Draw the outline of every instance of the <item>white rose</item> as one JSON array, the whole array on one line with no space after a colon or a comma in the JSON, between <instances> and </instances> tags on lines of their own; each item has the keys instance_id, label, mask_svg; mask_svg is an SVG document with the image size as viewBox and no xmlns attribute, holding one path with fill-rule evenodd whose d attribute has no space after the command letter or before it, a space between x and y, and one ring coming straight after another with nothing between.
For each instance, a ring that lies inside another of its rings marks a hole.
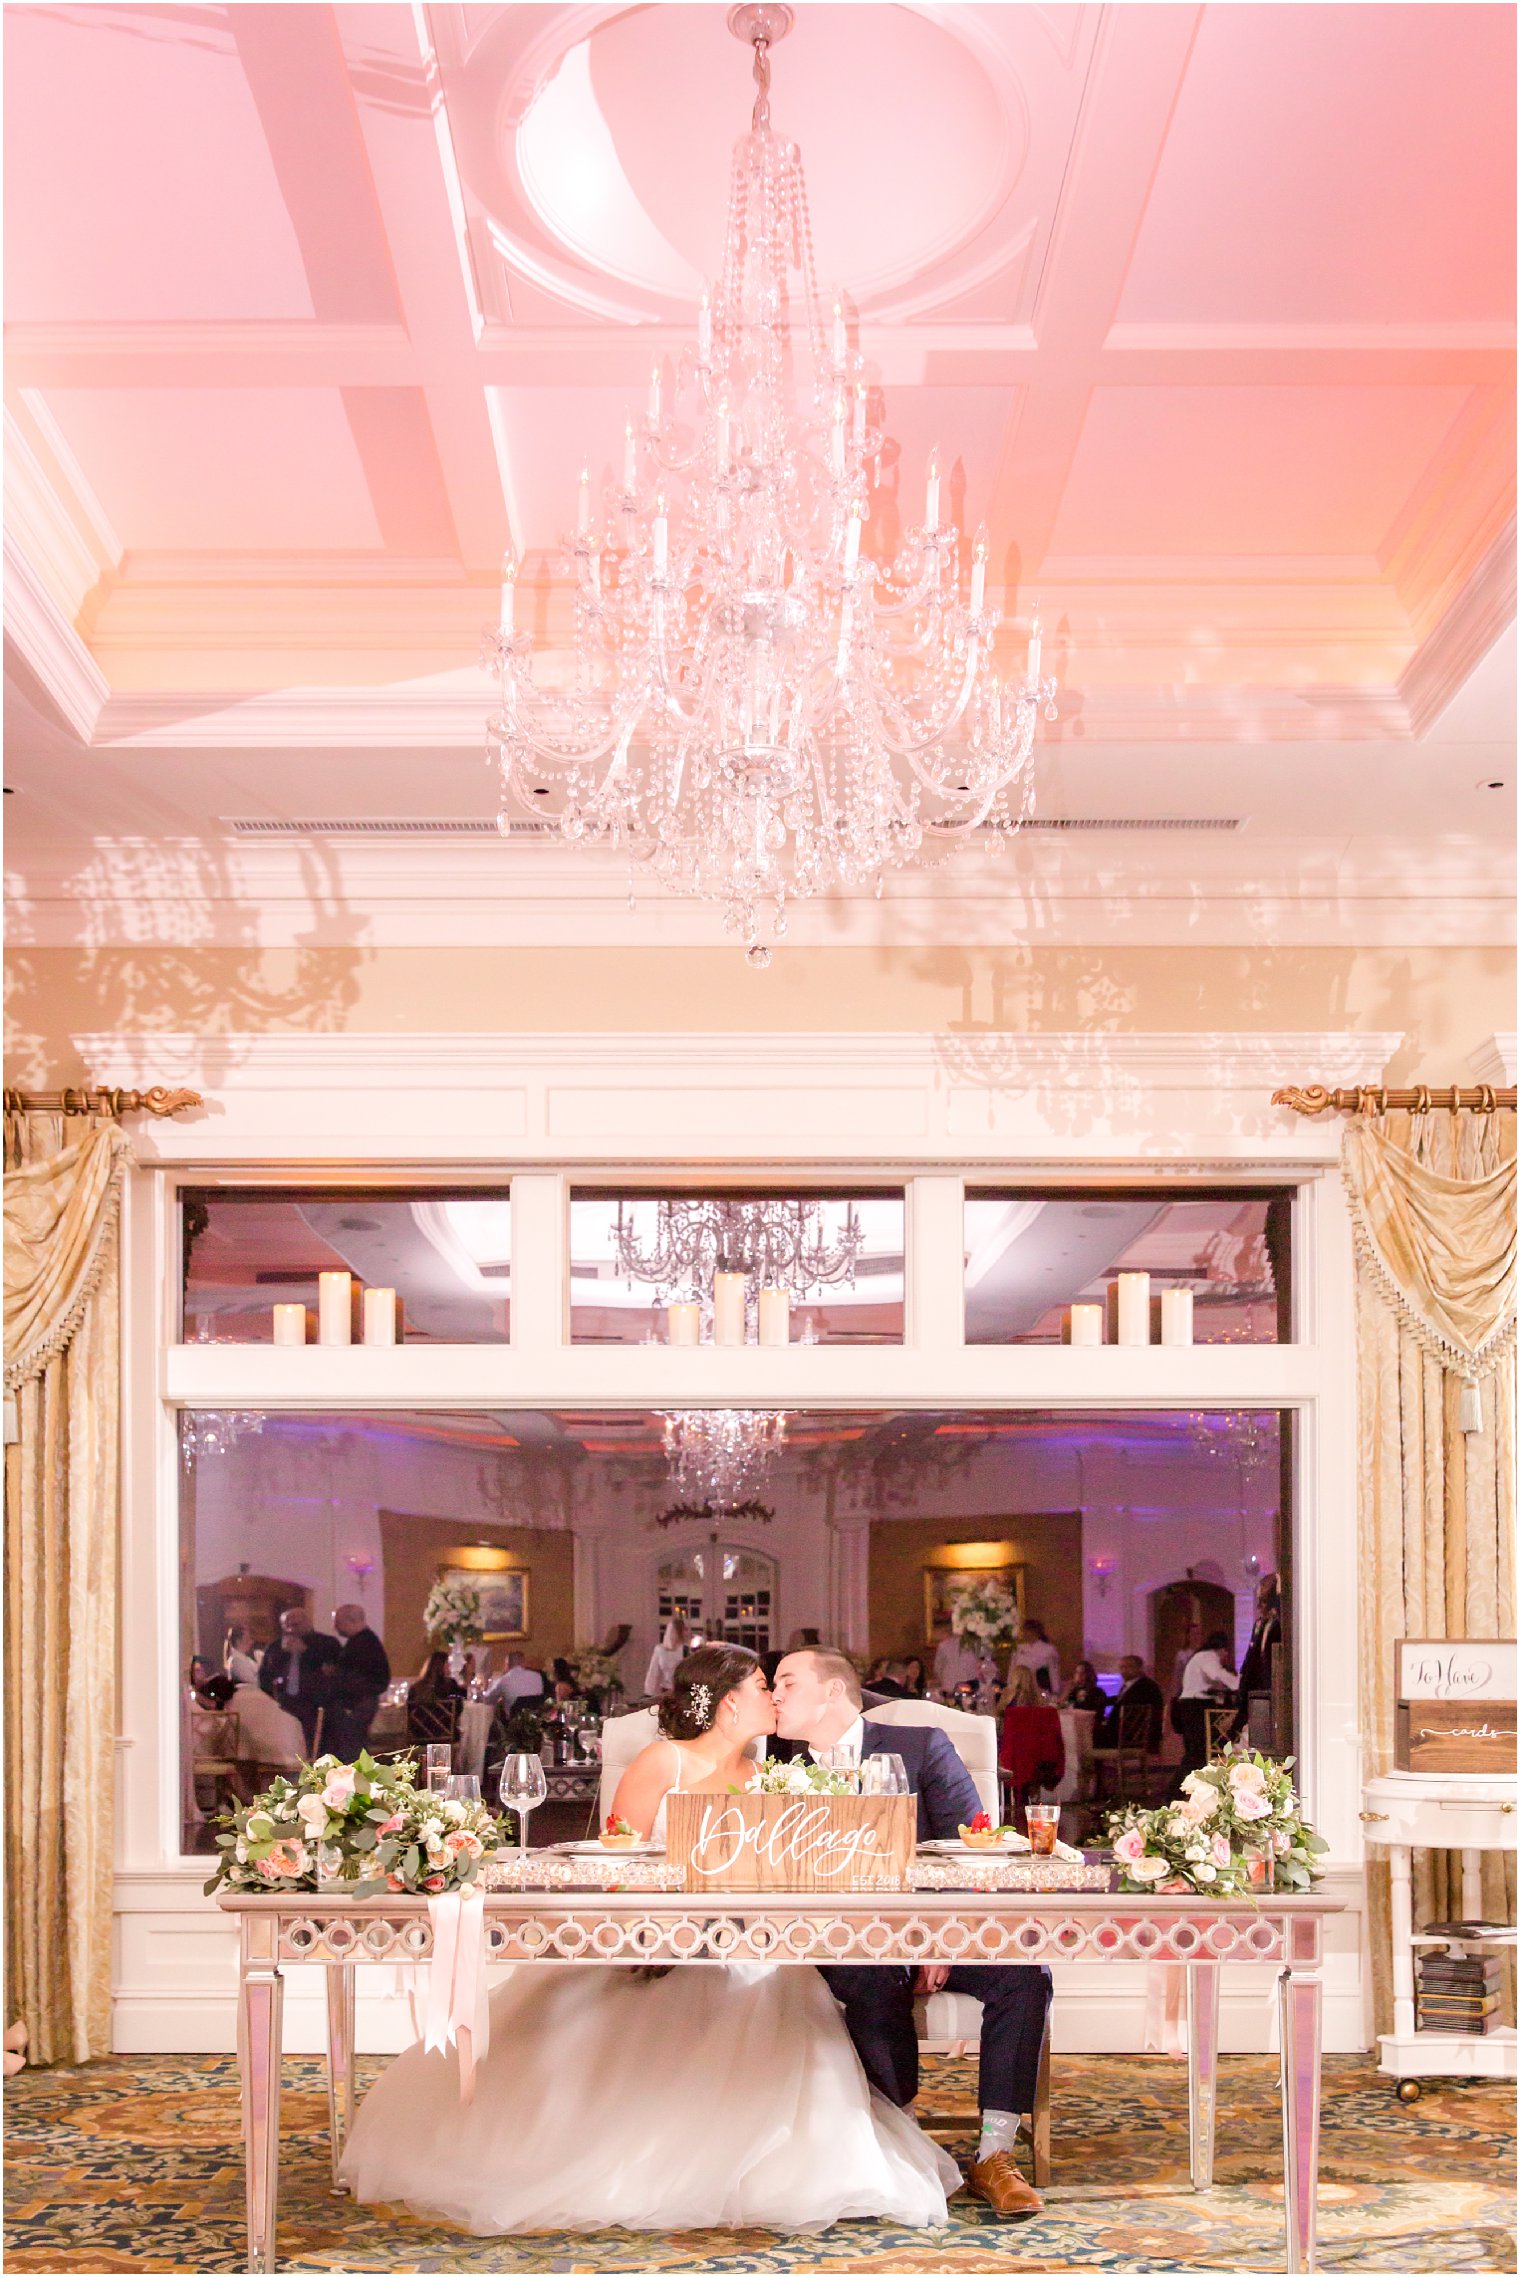
<instances>
[{"instance_id":1,"label":"white rose","mask_svg":"<svg viewBox=\"0 0 1520 2277\"><path fill-rule=\"evenodd\" d=\"M1185 1853L1186 1858L1191 1862L1199 1862L1205 1860L1208 1856L1208 1851L1203 1844L1194 1843L1187 1846Z\"/></svg>"},{"instance_id":2,"label":"white rose","mask_svg":"<svg viewBox=\"0 0 1520 2277\"><path fill-rule=\"evenodd\" d=\"M326 1828L327 1806L321 1795L309 1794L300 1798L297 1805L297 1816L306 1828L315 1833L320 1833Z\"/></svg>"},{"instance_id":3,"label":"white rose","mask_svg":"<svg viewBox=\"0 0 1520 2277\"><path fill-rule=\"evenodd\" d=\"M420 1831L420 1839L430 1850L442 1842L444 1827L441 1821L435 1819L425 1823Z\"/></svg>"},{"instance_id":4,"label":"white rose","mask_svg":"<svg viewBox=\"0 0 1520 2277\"><path fill-rule=\"evenodd\" d=\"M1169 1864L1164 1858L1152 1857L1143 1857L1128 1865L1126 1870L1130 1879L1142 1882L1151 1882L1160 1880L1170 1872Z\"/></svg>"},{"instance_id":5,"label":"white rose","mask_svg":"<svg viewBox=\"0 0 1520 2277\"><path fill-rule=\"evenodd\" d=\"M445 1801L442 1806L442 1815L455 1825L462 1824L467 1812L467 1806L462 1800L451 1799Z\"/></svg>"},{"instance_id":6,"label":"white rose","mask_svg":"<svg viewBox=\"0 0 1520 2277\"><path fill-rule=\"evenodd\" d=\"M806 1794L813 1791L813 1784L808 1768L804 1765L799 1763L794 1765L787 1775L785 1788L786 1792Z\"/></svg>"},{"instance_id":7,"label":"white rose","mask_svg":"<svg viewBox=\"0 0 1520 2277\"><path fill-rule=\"evenodd\" d=\"M239 1837L234 1846L234 1858L239 1863L246 1863L248 1856L248 1848L245 1840Z\"/></svg>"},{"instance_id":8,"label":"white rose","mask_svg":"<svg viewBox=\"0 0 1520 2277\"><path fill-rule=\"evenodd\" d=\"M1217 1870L1212 1864L1204 1863L1198 1863L1194 1869L1194 1879L1201 1883L1210 1883L1217 1879Z\"/></svg>"}]
</instances>

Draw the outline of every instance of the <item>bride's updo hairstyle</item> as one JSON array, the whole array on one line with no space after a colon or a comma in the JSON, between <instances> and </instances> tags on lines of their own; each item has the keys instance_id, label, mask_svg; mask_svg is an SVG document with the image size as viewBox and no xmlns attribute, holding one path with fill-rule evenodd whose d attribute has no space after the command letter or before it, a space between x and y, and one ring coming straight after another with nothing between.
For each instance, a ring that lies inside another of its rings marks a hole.
<instances>
[{"instance_id":1,"label":"bride's updo hairstyle","mask_svg":"<svg viewBox=\"0 0 1520 2277\"><path fill-rule=\"evenodd\" d=\"M713 1729L722 1700L741 1685L759 1665L758 1655L743 1646L719 1643L702 1646L681 1661L674 1672L671 1694L659 1702L657 1714L661 1734L673 1740L692 1740Z\"/></svg>"}]
</instances>

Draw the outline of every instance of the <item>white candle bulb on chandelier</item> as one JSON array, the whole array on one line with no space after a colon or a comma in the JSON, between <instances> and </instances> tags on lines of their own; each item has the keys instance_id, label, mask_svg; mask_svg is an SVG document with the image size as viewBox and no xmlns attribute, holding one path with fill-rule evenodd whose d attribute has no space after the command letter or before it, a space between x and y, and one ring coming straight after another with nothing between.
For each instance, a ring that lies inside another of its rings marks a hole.
<instances>
[{"instance_id":1,"label":"white candle bulb on chandelier","mask_svg":"<svg viewBox=\"0 0 1520 2277\"><path fill-rule=\"evenodd\" d=\"M932 863L970 841L1012 834L1029 812L1036 722L1054 715L1054 683L1040 679L1037 628L1026 675L1002 677L984 572L973 568L970 609L956 573L960 534L942 523L940 449L928 459L923 523L864 558L860 534L890 443L880 396L852 345L846 292L818 293L800 152L770 126L770 77L775 47L794 19L783 0L732 11L731 28L752 47L756 96L749 133L736 146L722 265L696 312L696 339L652 366L647 418L626 434L614 564L601 584L581 564L595 529L588 469L578 503L575 586L564 649L537 678L533 638L503 626L486 643L502 691L489 742L501 775L503 807L543 818L547 789L558 826L577 853L612 847L649 868L671 890L716 903L756 965L770 961L763 935L784 933L791 900L873 887L889 870Z\"/></svg>"},{"instance_id":2,"label":"white candle bulb on chandelier","mask_svg":"<svg viewBox=\"0 0 1520 2277\"><path fill-rule=\"evenodd\" d=\"M590 525L590 467L584 464L580 473L578 484L576 529L578 537L586 535Z\"/></svg>"},{"instance_id":3,"label":"white candle bulb on chandelier","mask_svg":"<svg viewBox=\"0 0 1520 2277\"><path fill-rule=\"evenodd\" d=\"M970 590L970 611L973 616L981 614L984 602L988 545L987 527L984 521L978 528L974 546Z\"/></svg>"},{"instance_id":4,"label":"white candle bulb on chandelier","mask_svg":"<svg viewBox=\"0 0 1520 2277\"><path fill-rule=\"evenodd\" d=\"M499 623L502 636L509 639L513 636L515 609L515 587L518 571L518 566L515 553L509 548L503 556Z\"/></svg>"}]
</instances>

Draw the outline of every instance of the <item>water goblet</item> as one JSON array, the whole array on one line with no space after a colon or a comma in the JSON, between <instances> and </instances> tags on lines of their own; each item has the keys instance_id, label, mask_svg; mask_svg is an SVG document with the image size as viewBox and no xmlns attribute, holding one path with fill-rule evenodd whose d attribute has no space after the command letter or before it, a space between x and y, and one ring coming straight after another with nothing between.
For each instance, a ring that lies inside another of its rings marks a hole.
<instances>
[{"instance_id":1,"label":"water goblet","mask_svg":"<svg viewBox=\"0 0 1520 2277\"><path fill-rule=\"evenodd\" d=\"M445 1782L443 1791L445 1799L463 1802L472 1805L479 1804L481 1797L481 1779L476 1774L450 1775Z\"/></svg>"},{"instance_id":2,"label":"water goblet","mask_svg":"<svg viewBox=\"0 0 1520 2277\"><path fill-rule=\"evenodd\" d=\"M426 1790L430 1793L441 1793L451 1772L452 1762L452 1747L445 1743L429 1743L424 1748L425 1782Z\"/></svg>"},{"instance_id":3,"label":"water goblet","mask_svg":"<svg viewBox=\"0 0 1520 2277\"><path fill-rule=\"evenodd\" d=\"M861 1766L851 1750L841 1745L835 1745L816 1750L816 1759L821 1767L836 1774L843 1776L849 1788L857 1792L861 1790Z\"/></svg>"},{"instance_id":4,"label":"water goblet","mask_svg":"<svg viewBox=\"0 0 1520 2277\"><path fill-rule=\"evenodd\" d=\"M503 1807L518 1812L520 1820L520 1846L525 1853L528 1847L528 1816L547 1795L548 1785L543 1763L537 1754L515 1753L505 1757L500 1775L499 1792Z\"/></svg>"},{"instance_id":5,"label":"water goblet","mask_svg":"<svg viewBox=\"0 0 1520 2277\"><path fill-rule=\"evenodd\" d=\"M895 1753L883 1752L863 1759L861 1766L862 1793L887 1796L906 1795L909 1791L905 1766L902 1757Z\"/></svg>"}]
</instances>

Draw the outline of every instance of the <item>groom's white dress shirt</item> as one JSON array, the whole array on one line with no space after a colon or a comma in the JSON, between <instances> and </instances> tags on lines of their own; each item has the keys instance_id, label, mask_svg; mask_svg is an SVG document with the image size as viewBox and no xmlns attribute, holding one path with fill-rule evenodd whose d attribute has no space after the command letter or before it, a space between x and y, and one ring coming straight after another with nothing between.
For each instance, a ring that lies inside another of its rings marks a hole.
<instances>
[{"instance_id":1,"label":"groom's white dress shirt","mask_svg":"<svg viewBox=\"0 0 1520 2277\"><path fill-rule=\"evenodd\" d=\"M832 1746L845 1754L849 1766L857 1766L861 1760L864 1730L863 1717L858 1715L853 1722ZM816 1761L827 1748L812 1745L811 1752Z\"/></svg>"}]
</instances>

